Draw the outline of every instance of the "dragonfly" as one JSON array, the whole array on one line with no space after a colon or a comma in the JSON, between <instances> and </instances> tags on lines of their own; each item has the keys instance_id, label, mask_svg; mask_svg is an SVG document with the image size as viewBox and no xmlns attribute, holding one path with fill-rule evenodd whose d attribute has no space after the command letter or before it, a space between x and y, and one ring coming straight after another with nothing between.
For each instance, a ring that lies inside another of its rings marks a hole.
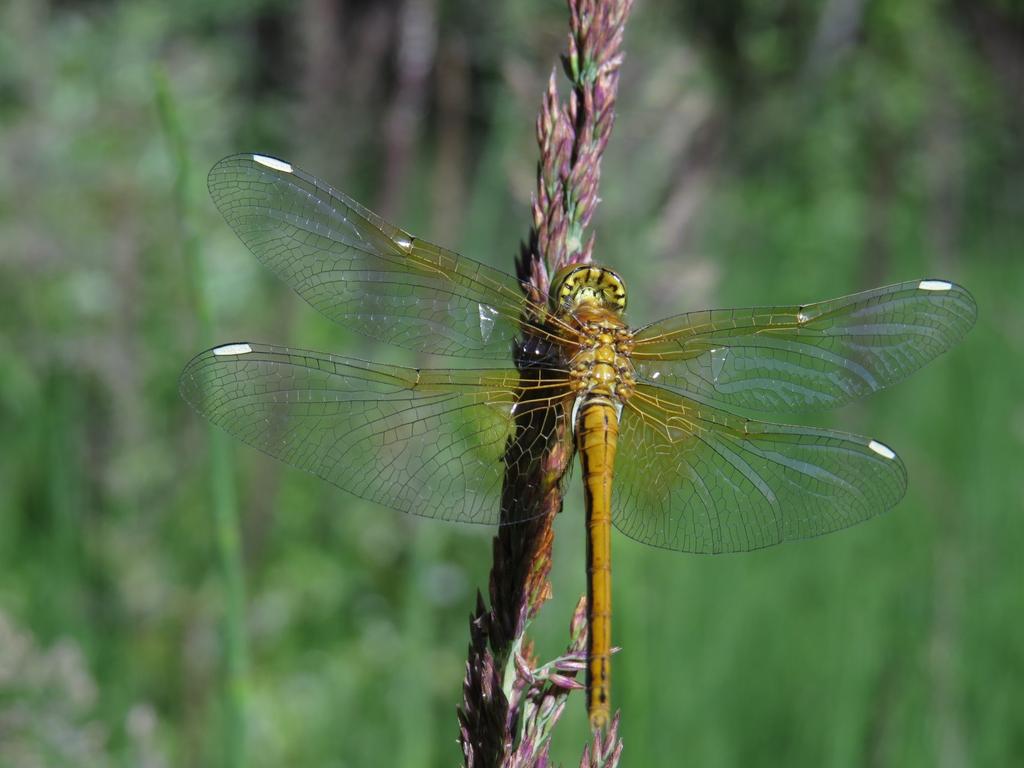
<instances>
[{"instance_id":1,"label":"dragonfly","mask_svg":"<svg viewBox=\"0 0 1024 768\"><path fill-rule=\"evenodd\" d=\"M511 483L509 473L526 473L554 449L579 456L584 490L588 565L587 708L594 728L607 725L611 704L611 527L644 544L691 553L742 552L837 531L893 508L906 492L908 471L893 449L879 440L839 431L754 420L749 412L789 412L838 406L896 383L957 343L975 323L976 305L969 291L945 279L917 279L817 303L686 312L636 328L626 322L627 288L615 270L587 263L566 266L552 278L546 302L515 277L414 236L387 222L338 190L285 161L258 154L238 154L218 162L209 174L210 195L227 222L257 258L322 314L348 329L396 346L462 361L448 369L404 367L254 342L223 343L195 356L181 373L180 392L200 414L251 446L372 502L424 517L478 524L516 524L540 513L529 503L529 482Z\"/></svg>"}]
</instances>

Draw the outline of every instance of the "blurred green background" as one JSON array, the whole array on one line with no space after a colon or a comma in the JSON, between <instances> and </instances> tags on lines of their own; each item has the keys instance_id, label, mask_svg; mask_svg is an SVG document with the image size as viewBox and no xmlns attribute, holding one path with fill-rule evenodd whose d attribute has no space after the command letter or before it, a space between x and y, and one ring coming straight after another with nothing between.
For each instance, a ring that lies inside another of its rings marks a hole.
<instances>
[{"instance_id":1,"label":"blurred green background","mask_svg":"<svg viewBox=\"0 0 1024 768\"><path fill-rule=\"evenodd\" d=\"M243 707L248 766L456 765L456 718L475 589L486 587L491 531L417 520L360 501L239 445L212 463L206 424L177 397L177 374L193 353L215 341L251 339L400 362L411 358L332 326L261 268L218 216L204 189L206 169L235 150L258 150L299 163L412 231L508 270L527 227L536 156L532 127L545 79L565 41L565 7L554 0L493 4L465 0L141 2L7 0L0 10L0 766L221 766L243 754L231 737L230 700ZM604 164L596 255L625 275L635 325L690 308L811 301L916 277L943 277L970 287L981 319L963 345L892 391L808 421L875 435L900 451L912 474L909 494L892 514L830 537L741 556L695 558L615 539L616 703L623 710L624 766L1005 766L1024 762L1024 301L1024 10L1010 0L638 1L628 32L616 130ZM237 499L246 590L247 685L226 700L223 618L229 605L212 510L210 465L221 466ZM572 606L585 588L580 500L574 489L557 526L553 599L533 628L543 658L563 649ZM555 739L555 757L576 765L586 733L583 697L575 696ZM212 337L201 320L204 302L212 315Z\"/></svg>"}]
</instances>

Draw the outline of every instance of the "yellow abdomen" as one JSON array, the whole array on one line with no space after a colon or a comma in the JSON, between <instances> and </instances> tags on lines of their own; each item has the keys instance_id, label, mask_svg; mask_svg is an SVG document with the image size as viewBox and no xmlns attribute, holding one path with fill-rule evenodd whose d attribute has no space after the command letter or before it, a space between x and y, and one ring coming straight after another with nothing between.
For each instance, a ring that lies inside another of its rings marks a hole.
<instances>
[{"instance_id":1,"label":"yellow abdomen","mask_svg":"<svg viewBox=\"0 0 1024 768\"><path fill-rule=\"evenodd\" d=\"M608 724L610 707L611 589L611 497L618 430L617 411L610 398L598 396L589 398L580 406L576 422L576 439L581 462L585 493L587 537L589 632L588 651L588 714L592 728L604 727Z\"/></svg>"}]
</instances>

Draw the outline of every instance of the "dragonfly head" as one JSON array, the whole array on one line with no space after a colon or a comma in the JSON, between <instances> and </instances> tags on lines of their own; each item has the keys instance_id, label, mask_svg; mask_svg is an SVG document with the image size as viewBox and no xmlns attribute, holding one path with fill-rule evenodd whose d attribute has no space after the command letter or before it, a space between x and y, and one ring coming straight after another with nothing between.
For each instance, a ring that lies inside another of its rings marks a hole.
<instances>
[{"instance_id":1,"label":"dragonfly head","mask_svg":"<svg viewBox=\"0 0 1024 768\"><path fill-rule=\"evenodd\" d=\"M626 291L624 283L617 273L607 268L584 264L575 264L562 268L554 277L549 295L552 312L561 314L573 313L586 305L603 309L619 315L626 309Z\"/></svg>"}]
</instances>

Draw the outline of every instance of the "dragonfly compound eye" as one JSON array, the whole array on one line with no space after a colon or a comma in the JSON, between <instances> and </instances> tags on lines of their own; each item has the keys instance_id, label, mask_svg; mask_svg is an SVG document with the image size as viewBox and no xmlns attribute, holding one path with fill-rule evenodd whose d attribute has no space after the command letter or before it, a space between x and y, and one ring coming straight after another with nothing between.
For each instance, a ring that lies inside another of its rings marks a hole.
<instances>
[{"instance_id":1,"label":"dragonfly compound eye","mask_svg":"<svg viewBox=\"0 0 1024 768\"><path fill-rule=\"evenodd\" d=\"M552 310L557 313L571 313L587 304L620 314L626 309L626 291L624 283L618 274L608 268L578 264L565 267L555 275L550 293L550 301Z\"/></svg>"}]
</instances>

